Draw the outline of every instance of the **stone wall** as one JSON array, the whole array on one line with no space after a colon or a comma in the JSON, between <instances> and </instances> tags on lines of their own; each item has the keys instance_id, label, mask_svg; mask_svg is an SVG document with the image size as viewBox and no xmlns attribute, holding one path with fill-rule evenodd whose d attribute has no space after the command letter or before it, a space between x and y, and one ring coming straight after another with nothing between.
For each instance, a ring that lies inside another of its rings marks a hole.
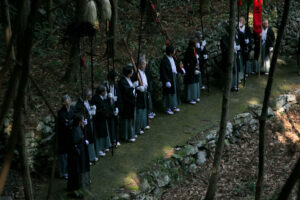
<instances>
[{"instance_id":1,"label":"stone wall","mask_svg":"<svg viewBox=\"0 0 300 200\"><path fill-rule=\"evenodd\" d=\"M138 174L139 182L138 191L129 192L123 189L118 192L111 200L124 200L128 199L143 200L153 200L160 199L165 188L175 186L179 183L184 182L184 175L195 174L207 160L207 156L214 152L218 136L219 127L213 127L202 132L201 135L206 135L205 139L191 141L185 146L174 148L174 154L169 158L165 158L158 161L148 168ZM225 145L228 146L237 142L238 138L247 133L255 134L259 134L259 116L261 115L262 105L251 105L246 112L236 115L231 121L227 123ZM300 103L300 89L295 92L280 96L272 101L272 107L268 108L268 116L267 121L276 120L274 112L283 112L288 111L291 106Z\"/></svg>"}]
</instances>

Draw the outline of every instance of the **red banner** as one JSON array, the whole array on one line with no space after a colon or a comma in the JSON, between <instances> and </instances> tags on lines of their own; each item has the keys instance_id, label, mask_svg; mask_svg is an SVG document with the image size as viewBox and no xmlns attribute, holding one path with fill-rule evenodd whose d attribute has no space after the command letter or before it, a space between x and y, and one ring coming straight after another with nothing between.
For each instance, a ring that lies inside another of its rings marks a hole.
<instances>
[{"instance_id":1,"label":"red banner","mask_svg":"<svg viewBox=\"0 0 300 200\"><path fill-rule=\"evenodd\" d=\"M238 6L242 6L242 0L237 0L237 4Z\"/></svg>"},{"instance_id":2,"label":"red banner","mask_svg":"<svg viewBox=\"0 0 300 200\"><path fill-rule=\"evenodd\" d=\"M262 5L263 1L261 0L254 0L253 9L253 29L255 33L259 36L261 34L262 30Z\"/></svg>"}]
</instances>

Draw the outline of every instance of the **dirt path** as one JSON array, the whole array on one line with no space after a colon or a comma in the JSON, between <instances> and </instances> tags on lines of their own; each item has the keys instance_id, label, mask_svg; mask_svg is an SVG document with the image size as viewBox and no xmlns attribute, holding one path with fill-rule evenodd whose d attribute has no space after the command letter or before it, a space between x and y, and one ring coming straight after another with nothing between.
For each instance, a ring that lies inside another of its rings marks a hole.
<instances>
[{"instance_id":1,"label":"dirt path","mask_svg":"<svg viewBox=\"0 0 300 200\"><path fill-rule=\"evenodd\" d=\"M151 123L151 130L146 132L143 136L139 137L136 143L132 144L122 144L113 157L110 155L100 159L96 166L92 167L91 171L92 183L91 192L94 196L90 199L107 199L114 194L115 190L122 186L126 185L128 180L132 177L136 176L137 172L144 168L154 160L164 156L170 148L186 142L190 138L205 129L213 125L218 123L220 117L221 101L221 91L217 89L213 88L209 96L202 95L201 102L195 106L189 105L180 105L182 111L174 116L168 116L164 114L159 114L157 118ZM256 77L250 77L245 88L241 88L240 93L232 93L231 97L230 112L230 117L245 110L249 104L254 104L261 103L263 96L266 83L267 77L263 76L259 79L256 75ZM300 88L300 77L295 73L296 69L295 62L287 64L283 61L279 59L279 64L277 70L272 95L274 96L296 88ZM56 179L53 191L53 199L64 199L66 186L66 181ZM42 190L46 191L46 187L43 185Z\"/></svg>"}]
</instances>

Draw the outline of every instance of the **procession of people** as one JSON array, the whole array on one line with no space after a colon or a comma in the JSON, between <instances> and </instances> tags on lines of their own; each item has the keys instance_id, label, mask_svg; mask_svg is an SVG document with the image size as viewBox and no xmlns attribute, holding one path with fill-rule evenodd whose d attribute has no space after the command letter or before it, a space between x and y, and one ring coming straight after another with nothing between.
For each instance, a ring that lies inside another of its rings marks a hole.
<instances>
[{"instance_id":1,"label":"procession of people","mask_svg":"<svg viewBox=\"0 0 300 200\"><path fill-rule=\"evenodd\" d=\"M157 115L153 112L152 97L152 88L151 75L147 69L147 62L146 55L140 54L137 69L129 64L123 67L121 75L112 70L108 72L107 80L97 87L93 96L91 89L85 89L75 105L71 105L71 97L66 94L62 96L62 107L58 113L58 174L60 178L68 179L68 190L73 191L87 187L91 184L89 175L90 167L96 164L100 157L106 156L107 153L118 147L123 143L133 143L150 128L150 122ZM208 58L208 53L206 49L206 42L201 31L196 31L194 37L190 39L182 60L177 58L175 45L168 45L162 58L160 68L160 80L162 84L163 105L166 114L171 115L181 111L179 107L181 96L179 89L179 75L183 76L183 81L185 92L183 101L189 104L194 105L201 101L201 90L206 90L208 82L204 83L206 62ZM275 38L274 33L267 20L263 20L263 24L261 36L254 34L246 24L244 17L240 17L235 36L234 47L234 58L233 77L231 85L232 91L238 92L241 81L260 72L268 75ZM223 58L222 71L226 65L227 54L229 49L229 27L227 27L227 34L222 37L220 43ZM300 42L299 40L298 56L299 76L300 74ZM254 50L254 57L249 56Z\"/></svg>"}]
</instances>

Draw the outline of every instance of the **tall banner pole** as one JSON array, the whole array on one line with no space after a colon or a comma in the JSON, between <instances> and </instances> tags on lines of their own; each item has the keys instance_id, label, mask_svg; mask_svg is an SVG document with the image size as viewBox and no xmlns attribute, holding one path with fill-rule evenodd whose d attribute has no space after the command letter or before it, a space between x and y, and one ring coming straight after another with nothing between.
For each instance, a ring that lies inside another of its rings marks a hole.
<instances>
[{"instance_id":1,"label":"tall banner pole","mask_svg":"<svg viewBox=\"0 0 300 200\"><path fill-rule=\"evenodd\" d=\"M261 58L262 40L261 36L262 28L262 16L263 0L254 0L253 7L253 27L254 31L257 35L257 38L258 36L260 40L259 49L259 53L258 66L258 70L259 76L260 78L261 64Z\"/></svg>"}]
</instances>

